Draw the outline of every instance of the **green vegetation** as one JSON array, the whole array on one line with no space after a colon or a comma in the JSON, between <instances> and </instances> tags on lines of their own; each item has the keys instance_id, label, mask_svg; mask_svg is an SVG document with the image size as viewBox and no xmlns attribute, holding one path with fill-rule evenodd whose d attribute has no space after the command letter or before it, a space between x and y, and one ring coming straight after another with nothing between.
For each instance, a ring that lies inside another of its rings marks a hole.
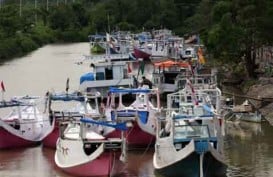
<instances>
[{"instance_id":1,"label":"green vegetation","mask_svg":"<svg viewBox=\"0 0 273 177\"><path fill-rule=\"evenodd\" d=\"M183 35L193 33L199 33L202 41L205 45L211 57L218 61L215 63L242 63L246 66L248 78L255 78L255 63L256 57L255 53L257 49L263 46L272 46L273 36L271 33L273 29L273 4L271 0L187 0L180 1L176 0L78 0L22 0L21 7L18 0L7 0L1 4L0 15L0 60L22 55L39 47L47 43L60 42L67 42L88 41L87 35L99 32L105 32L111 30L125 30L138 31L165 28L172 29L176 34Z\"/></svg>"},{"instance_id":2,"label":"green vegetation","mask_svg":"<svg viewBox=\"0 0 273 177\"><path fill-rule=\"evenodd\" d=\"M273 3L269 0L222 0L218 1L202 0L195 14L189 19L189 26L193 27L192 30L200 32L204 43L208 49L209 52L216 58L222 58L225 63L230 61L236 63L243 62L246 67L248 78L255 78L256 75L254 71L257 67L255 63L256 57L256 50L263 46L272 46L273 39L271 33L273 26L272 19L273 21Z\"/></svg>"}]
</instances>

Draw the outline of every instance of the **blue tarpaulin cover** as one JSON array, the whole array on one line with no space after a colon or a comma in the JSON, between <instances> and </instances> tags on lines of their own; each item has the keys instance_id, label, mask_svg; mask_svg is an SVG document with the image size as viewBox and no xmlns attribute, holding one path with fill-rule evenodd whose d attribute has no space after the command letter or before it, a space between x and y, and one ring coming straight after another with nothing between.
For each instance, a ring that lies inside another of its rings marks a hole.
<instances>
[{"instance_id":1,"label":"blue tarpaulin cover","mask_svg":"<svg viewBox=\"0 0 273 177\"><path fill-rule=\"evenodd\" d=\"M115 123L103 121L99 121L93 120L89 118L84 118L80 119L81 122L93 124L99 125L112 127L120 130L127 130L127 127L125 122L123 123Z\"/></svg>"},{"instance_id":2,"label":"blue tarpaulin cover","mask_svg":"<svg viewBox=\"0 0 273 177\"><path fill-rule=\"evenodd\" d=\"M112 93L128 93L126 94L133 93L137 94L140 93L149 93L152 91L148 89L147 89L127 88L120 88L110 87L109 92Z\"/></svg>"},{"instance_id":3,"label":"blue tarpaulin cover","mask_svg":"<svg viewBox=\"0 0 273 177\"><path fill-rule=\"evenodd\" d=\"M87 73L81 76L80 79L80 84L81 84L85 81L94 81L94 73L93 73L89 72L91 73Z\"/></svg>"}]
</instances>

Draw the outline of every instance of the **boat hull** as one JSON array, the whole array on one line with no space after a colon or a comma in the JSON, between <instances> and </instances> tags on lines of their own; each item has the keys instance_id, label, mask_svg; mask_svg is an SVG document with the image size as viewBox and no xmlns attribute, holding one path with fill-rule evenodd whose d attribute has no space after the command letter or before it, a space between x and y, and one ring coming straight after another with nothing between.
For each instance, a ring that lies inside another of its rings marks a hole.
<instances>
[{"instance_id":1,"label":"boat hull","mask_svg":"<svg viewBox=\"0 0 273 177\"><path fill-rule=\"evenodd\" d=\"M63 139L59 138L56 145L55 158L55 163L60 169L68 174L75 176L88 177L106 177L111 176L115 174L120 171L121 167L120 167L122 163L118 160L120 153L122 152L118 149L110 149L112 148L107 149L105 144L97 142L84 142L79 139Z\"/></svg>"},{"instance_id":2,"label":"boat hull","mask_svg":"<svg viewBox=\"0 0 273 177\"><path fill-rule=\"evenodd\" d=\"M42 142L43 146L46 147L54 149L56 148L57 139L59 138L59 127L57 126L55 126L52 132L45 137Z\"/></svg>"},{"instance_id":3,"label":"boat hull","mask_svg":"<svg viewBox=\"0 0 273 177\"><path fill-rule=\"evenodd\" d=\"M127 144L129 148L145 148L149 146L153 146L155 142L155 136L143 131L136 122L134 122L132 127L127 130L125 134L126 140L127 140ZM107 137L110 138L121 138L121 131L117 130L114 130L114 131L108 134Z\"/></svg>"},{"instance_id":4,"label":"boat hull","mask_svg":"<svg viewBox=\"0 0 273 177\"><path fill-rule=\"evenodd\" d=\"M135 58L149 59L151 55L152 54L147 53L143 51L138 48L135 47L134 50L134 54Z\"/></svg>"},{"instance_id":5,"label":"boat hull","mask_svg":"<svg viewBox=\"0 0 273 177\"><path fill-rule=\"evenodd\" d=\"M33 146L37 145L41 142L39 141L33 141L27 140L23 138L12 134L6 130L2 127L0 127L0 149L15 148L19 148Z\"/></svg>"},{"instance_id":6,"label":"boat hull","mask_svg":"<svg viewBox=\"0 0 273 177\"><path fill-rule=\"evenodd\" d=\"M200 177L200 155L196 153L191 153L188 157L170 165L159 169L156 169L156 173L162 174L163 175L167 177L182 177L180 176L187 177ZM226 172L226 165L214 158L212 154L208 152L204 155L203 168L203 177L224 177Z\"/></svg>"},{"instance_id":7,"label":"boat hull","mask_svg":"<svg viewBox=\"0 0 273 177\"><path fill-rule=\"evenodd\" d=\"M237 113L236 115L237 119L248 122L260 123L262 122L262 118L261 114L255 113Z\"/></svg>"},{"instance_id":8,"label":"boat hull","mask_svg":"<svg viewBox=\"0 0 273 177\"><path fill-rule=\"evenodd\" d=\"M111 165L113 161L113 154L110 152L106 152L104 153L94 160L90 162L75 166L67 168L62 168L63 171L74 176L91 177L108 177L111 172L112 165Z\"/></svg>"}]
</instances>

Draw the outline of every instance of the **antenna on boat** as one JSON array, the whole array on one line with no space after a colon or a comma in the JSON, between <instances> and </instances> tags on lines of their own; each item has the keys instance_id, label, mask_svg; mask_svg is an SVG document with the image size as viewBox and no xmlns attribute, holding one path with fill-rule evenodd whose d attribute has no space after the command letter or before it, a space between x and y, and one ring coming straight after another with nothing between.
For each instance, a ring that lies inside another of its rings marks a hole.
<instances>
[{"instance_id":1,"label":"antenna on boat","mask_svg":"<svg viewBox=\"0 0 273 177\"><path fill-rule=\"evenodd\" d=\"M109 17L109 12L107 15L108 28L108 33L110 33L110 25L109 20L110 22Z\"/></svg>"},{"instance_id":2,"label":"antenna on boat","mask_svg":"<svg viewBox=\"0 0 273 177\"><path fill-rule=\"evenodd\" d=\"M68 94L69 86L69 78L67 78L66 85L66 89L65 89L67 94Z\"/></svg>"},{"instance_id":3,"label":"antenna on boat","mask_svg":"<svg viewBox=\"0 0 273 177\"><path fill-rule=\"evenodd\" d=\"M1 81L1 87L2 97L2 101L4 101L4 94L6 90L5 89L4 83L5 82Z\"/></svg>"}]
</instances>

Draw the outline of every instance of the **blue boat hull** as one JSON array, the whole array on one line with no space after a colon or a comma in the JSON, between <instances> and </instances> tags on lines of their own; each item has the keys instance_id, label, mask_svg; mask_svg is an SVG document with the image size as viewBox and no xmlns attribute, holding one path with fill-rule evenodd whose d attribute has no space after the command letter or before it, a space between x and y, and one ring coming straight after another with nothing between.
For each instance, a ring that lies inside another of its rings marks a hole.
<instances>
[{"instance_id":1,"label":"blue boat hull","mask_svg":"<svg viewBox=\"0 0 273 177\"><path fill-rule=\"evenodd\" d=\"M160 169L156 169L156 173L163 175L165 177L200 177L199 170L200 172L199 163L200 155L196 153L192 153L191 155L184 159L174 164ZM212 153L207 153L204 155L203 172L203 177L225 177L226 171L227 166L221 162L215 159L211 154Z\"/></svg>"}]
</instances>

